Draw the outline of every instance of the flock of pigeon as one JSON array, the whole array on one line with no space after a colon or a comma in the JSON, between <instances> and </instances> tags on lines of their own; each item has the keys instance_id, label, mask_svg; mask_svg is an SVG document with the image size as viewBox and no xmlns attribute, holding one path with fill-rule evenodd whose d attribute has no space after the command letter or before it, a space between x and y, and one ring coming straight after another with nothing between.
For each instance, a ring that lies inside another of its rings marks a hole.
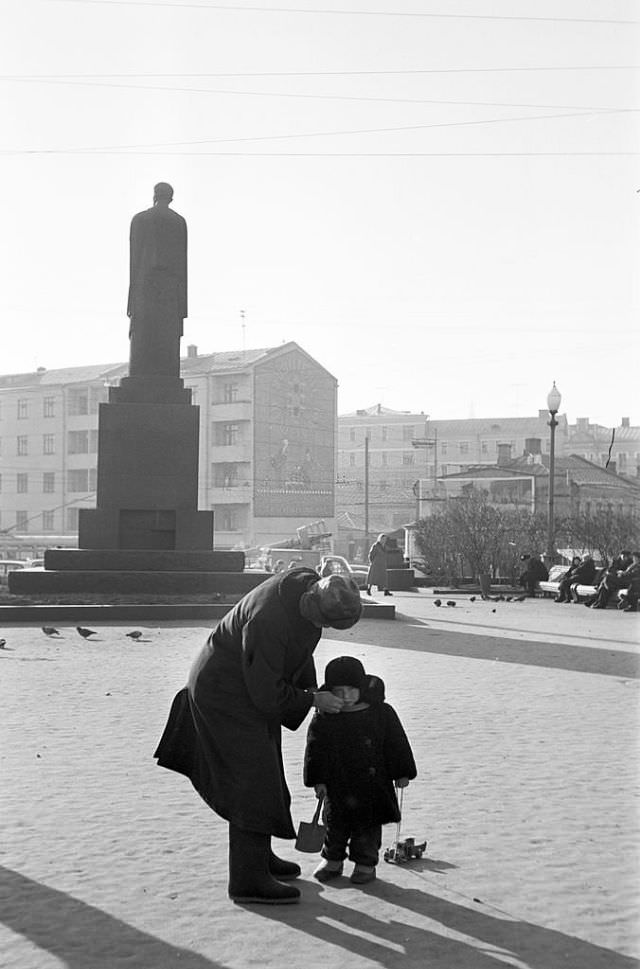
<instances>
[{"instance_id":1,"label":"flock of pigeon","mask_svg":"<svg viewBox=\"0 0 640 969\"><path fill-rule=\"evenodd\" d=\"M97 634L97 631L81 626L75 626L76 631L82 638L87 639ZM41 627L43 633L49 637L58 637L63 638L60 632L57 628L48 626ZM139 630L134 630L124 634L129 638L135 641L142 639L143 633Z\"/></svg>"},{"instance_id":2,"label":"flock of pigeon","mask_svg":"<svg viewBox=\"0 0 640 969\"><path fill-rule=\"evenodd\" d=\"M509 602L513 601L518 602L523 602L527 598L526 594L518 596L504 596L502 595L481 597L484 599L495 602L504 601ZM447 600L445 604L448 607L455 607L457 603L453 600ZM442 600L438 598L434 600L434 605L439 608L442 604ZM472 603L476 601L477 596L471 596L468 601Z\"/></svg>"},{"instance_id":3,"label":"flock of pigeon","mask_svg":"<svg viewBox=\"0 0 640 969\"><path fill-rule=\"evenodd\" d=\"M89 639L93 636L97 635L97 631L81 626L77 626L74 630L84 639ZM64 638L57 628L49 626L44 626L40 628L47 637L56 638ZM140 641L145 642L143 631L137 630L133 630L125 634L128 638L134 641ZM5 638L0 638L0 651L7 648L7 642Z\"/></svg>"}]
</instances>

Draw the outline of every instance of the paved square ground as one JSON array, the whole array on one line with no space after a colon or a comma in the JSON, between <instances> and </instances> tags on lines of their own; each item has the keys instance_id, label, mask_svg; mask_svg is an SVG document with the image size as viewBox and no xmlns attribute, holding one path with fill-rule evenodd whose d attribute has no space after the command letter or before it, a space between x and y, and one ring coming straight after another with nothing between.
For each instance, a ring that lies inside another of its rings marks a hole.
<instances>
[{"instance_id":1,"label":"paved square ground","mask_svg":"<svg viewBox=\"0 0 640 969\"><path fill-rule=\"evenodd\" d=\"M0 965L13 969L284 969L400 967L439 969L626 969L640 964L639 902L638 699L638 617L556 604L547 599L506 604L458 599L456 608L436 608L429 592L396 594L396 622L365 620L348 632L326 634L316 653L319 676L329 658L350 652L387 681L387 697L401 717L415 751L420 777L406 790L403 834L430 841L426 858L401 867L380 863L376 883L357 890L347 878L323 887L310 877L317 858L296 853L291 843L276 842L278 851L301 862L303 902L296 907L234 906L226 898L226 826L200 800L185 779L157 767L152 757L173 697L209 630L197 625L142 626L145 640L133 644L124 634L131 627L96 624L97 636L86 642L68 625L57 642L30 626L0 630L7 646L0 653L1 750ZM284 751L295 822L310 818L316 799L300 782L305 726L285 736ZM396 836L393 826L384 829L386 845Z\"/></svg>"}]
</instances>

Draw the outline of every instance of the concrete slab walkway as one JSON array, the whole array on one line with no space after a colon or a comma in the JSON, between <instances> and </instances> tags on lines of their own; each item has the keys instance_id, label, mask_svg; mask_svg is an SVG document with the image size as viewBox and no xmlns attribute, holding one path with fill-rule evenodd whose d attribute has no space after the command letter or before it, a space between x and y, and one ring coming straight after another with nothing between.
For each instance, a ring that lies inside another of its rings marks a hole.
<instances>
[{"instance_id":1,"label":"concrete slab walkway","mask_svg":"<svg viewBox=\"0 0 640 969\"><path fill-rule=\"evenodd\" d=\"M344 880L322 887L311 878L316 857L297 854L290 843L275 843L279 851L303 864L303 904L282 908L234 906L226 897L226 829L182 778L157 767L151 757L170 705L209 629L196 623L143 626L144 638L135 644L124 635L131 626L95 623L96 636L86 641L65 625L57 642L29 626L0 629L7 646L0 651L1 752L0 965L18 969L284 969L401 967L439 969L628 969L639 964L638 678L640 671L637 616L558 605L547 599L508 604L460 601L455 608L435 608L429 592L395 594L396 621L363 621L348 632L326 634L316 653L320 674L329 658L349 652L386 680L388 698L400 714L414 747L421 776L406 791L403 833L430 840L426 858L401 867L380 863L378 881L362 890ZM296 821L310 818L315 800L300 780L305 728L286 735L284 753ZM396 828L385 828L385 844L391 844Z\"/></svg>"}]
</instances>

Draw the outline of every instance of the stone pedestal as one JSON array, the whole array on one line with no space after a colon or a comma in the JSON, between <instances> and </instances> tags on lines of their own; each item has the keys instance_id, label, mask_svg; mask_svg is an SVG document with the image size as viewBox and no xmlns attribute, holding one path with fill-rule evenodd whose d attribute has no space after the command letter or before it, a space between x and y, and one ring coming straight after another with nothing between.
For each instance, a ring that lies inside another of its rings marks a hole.
<instances>
[{"instance_id":1,"label":"stone pedestal","mask_svg":"<svg viewBox=\"0 0 640 969\"><path fill-rule=\"evenodd\" d=\"M207 550L213 548L213 512L197 510L199 409L190 403L190 394L180 378L125 377L120 387L110 388L109 402L99 406L97 494L96 509L82 509L79 513L79 547L85 549Z\"/></svg>"}]
</instances>

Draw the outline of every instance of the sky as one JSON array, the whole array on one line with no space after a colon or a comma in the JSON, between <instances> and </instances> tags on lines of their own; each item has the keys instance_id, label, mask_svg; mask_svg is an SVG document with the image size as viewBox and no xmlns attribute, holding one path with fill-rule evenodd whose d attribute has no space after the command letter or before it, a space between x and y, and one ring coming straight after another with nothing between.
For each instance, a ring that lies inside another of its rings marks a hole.
<instances>
[{"instance_id":1,"label":"sky","mask_svg":"<svg viewBox=\"0 0 640 969\"><path fill-rule=\"evenodd\" d=\"M640 11L626 0L234 0L217 4L202 0L0 0L0 164L3 200L0 374L128 360L128 238L131 216L151 205L154 183L168 180L175 189L173 208L187 219L189 234L189 311L182 348L195 343L201 353L278 345L294 339L338 379L338 412L375 405L428 414L434 419L532 415L542 408L554 380L562 394L561 413L614 427L625 416L640 425L638 287Z\"/></svg>"}]
</instances>

